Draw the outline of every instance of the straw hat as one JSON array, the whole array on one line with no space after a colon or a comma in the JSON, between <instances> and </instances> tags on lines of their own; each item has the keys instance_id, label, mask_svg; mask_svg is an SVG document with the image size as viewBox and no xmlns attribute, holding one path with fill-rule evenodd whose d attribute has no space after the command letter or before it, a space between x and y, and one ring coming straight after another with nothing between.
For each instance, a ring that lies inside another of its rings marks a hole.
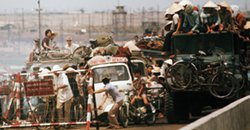
<instances>
[{"instance_id":1,"label":"straw hat","mask_svg":"<svg viewBox=\"0 0 250 130\"><path fill-rule=\"evenodd\" d=\"M51 71L54 72L58 71L62 71L62 68L58 65L54 65Z\"/></svg>"},{"instance_id":2,"label":"straw hat","mask_svg":"<svg viewBox=\"0 0 250 130\"><path fill-rule=\"evenodd\" d=\"M179 2L179 5L184 6L189 5L193 5L191 1L189 0L181 0L183 1Z\"/></svg>"},{"instance_id":3,"label":"straw hat","mask_svg":"<svg viewBox=\"0 0 250 130\"><path fill-rule=\"evenodd\" d=\"M53 31L51 31L51 35L57 35L57 33Z\"/></svg>"},{"instance_id":4,"label":"straw hat","mask_svg":"<svg viewBox=\"0 0 250 130\"><path fill-rule=\"evenodd\" d=\"M213 1L209 1L202 7L205 8L213 8L218 9L219 8L217 4L216 5Z\"/></svg>"},{"instance_id":5,"label":"straw hat","mask_svg":"<svg viewBox=\"0 0 250 130\"><path fill-rule=\"evenodd\" d=\"M51 71L47 69L43 69L41 73L40 74L40 75L42 78L46 76L52 76L54 75L49 72Z\"/></svg>"},{"instance_id":6,"label":"straw hat","mask_svg":"<svg viewBox=\"0 0 250 130\"><path fill-rule=\"evenodd\" d=\"M168 31L170 30L166 30L166 29L172 25L173 21L169 21L165 24L164 29L167 31Z\"/></svg>"},{"instance_id":7,"label":"straw hat","mask_svg":"<svg viewBox=\"0 0 250 130\"><path fill-rule=\"evenodd\" d=\"M168 15L172 15L179 11L184 9L183 6L182 6L178 4L174 3L171 7L166 10L165 15L165 16Z\"/></svg>"},{"instance_id":8,"label":"straw hat","mask_svg":"<svg viewBox=\"0 0 250 130\"><path fill-rule=\"evenodd\" d=\"M173 60L171 59L167 59L169 60L165 60L164 63L171 65L173 65Z\"/></svg>"},{"instance_id":9,"label":"straw hat","mask_svg":"<svg viewBox=\"0 0 250 130\"><path fill-rule=\"evenodd\" d=\"M193 12L193 6L191 5L187 5L185 9L185 11L188 15L189 14Z\"/></svg>"},{"instance_id":10,"label":"straw hat","mask_svg":"<svg viewBox=\"0 0 250 130\"><path fill-rule=\"evenodd\" d=\"M165 26L168 26L172 24L174 22L172 21L168 21Z\"/></svg>"},{"instance_id":11,"label":"straw hat","mask_svg":"<svg viewBox=\"0 0 250 130\"><path fill-rule=\"evenodd\" d=\"M219 5L219 6L227 8L231 8L229 4L225 1L223 1L217 5Z\"/></svg>"},{"instance_id":12,"label":"straw hat","mask_svg":"<svg viewBox=\"0 0 250 130\"><path fill-rule=\"evenodd\" d=\"M68 74L73 73L77 73L77 72L74 68L70 67L66 69L66 73Z\"/></svg>"}]
</instances>

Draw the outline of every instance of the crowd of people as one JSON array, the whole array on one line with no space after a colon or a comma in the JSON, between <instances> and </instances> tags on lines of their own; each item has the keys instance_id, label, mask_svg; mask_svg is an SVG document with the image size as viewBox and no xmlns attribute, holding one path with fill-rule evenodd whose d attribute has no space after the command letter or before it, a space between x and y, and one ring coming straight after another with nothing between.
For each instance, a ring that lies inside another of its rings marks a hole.
<instances>
[{"instance_id":1,"label":"crowd of people","mask_svg":"<svg viewBox=\"0 0 250 130\"><path fill-rule=\"evenodd\" d=\"M200 8L194 5L188 0L183 0L180 2L175 2L171 7L166 10L165 15L166 20L168 21L165 27L165 29L169 31L165 37L164 50L170 51L171 43L171 39L173 35L181 34L182 33L191 35L192 34L209 33L226 31L227 32L235 32L243 40L248 42L250 41L249 28L250 30L249 23L243 13L238 10L240 9L232 5L232 7L225 1L217 4L211 1L209 1Z\"/></svg>"}]
</instances>

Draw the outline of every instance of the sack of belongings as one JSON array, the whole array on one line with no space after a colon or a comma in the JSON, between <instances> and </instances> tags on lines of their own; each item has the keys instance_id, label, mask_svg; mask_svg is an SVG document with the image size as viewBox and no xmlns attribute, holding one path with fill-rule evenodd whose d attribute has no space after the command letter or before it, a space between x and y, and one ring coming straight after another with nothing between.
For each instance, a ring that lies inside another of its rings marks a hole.
<instances>
[{"instance_id":1,"label":"sack of belongings","mask_svg":"<svg viewBox=\"0 0 250 130\"><path fill-rule=\"evenodd\" d=\"M106 61L106 58L104 56L98 55L99 56L95 56L89 60L88 59L87 65L90 67L95 65L100 64Z\"/></svg>"},{"instance_id":2,"label":"sack of belongings","mask_svg":"<svg viewBox=\"0 0 250 130\"><path fill-rule=\"evenodd\" d=\"M97 47L105 47L109 45L109 44L113 44L114 42L111 36L105 35L101 36L100 36L96 38L96 43L95 43Z\"/></svg>"},{"instance_id":3,"label":"sack of belongings","mask_svg":"<svg viewBox=\"0 0 250 130\"><path fill-rule=\"evenodd\" d=\"M92 57L98 55L103 55L101 56L108 55L115 55L118 51L118 49L119 47L113 44L109 44L108 46L104 47L98 47L93 50L92 51L90 55L90 57Z\"/></svg>"}]
</instances>

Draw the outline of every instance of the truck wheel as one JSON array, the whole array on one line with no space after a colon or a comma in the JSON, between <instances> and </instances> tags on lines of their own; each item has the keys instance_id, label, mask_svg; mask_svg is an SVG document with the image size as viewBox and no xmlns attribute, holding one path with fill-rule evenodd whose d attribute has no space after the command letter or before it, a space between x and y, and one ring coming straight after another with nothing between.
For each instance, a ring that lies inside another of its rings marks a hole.
<instances>
[{"instance_id":1,"label":"truck wheel","mask_svg":"<svg viewBox=\"0 0 250 130\"><path fill-rule=\"evenodd\" d=\"M174 94L173 92L173 97L174 111L176 119L177 122L181 121L185 121L189 120L189 97L187 93L183 92L175 92Z\"/></svg>"},{"instance_id":2,"label":"truck wheel","mask_svg":"<svg viewBox=\"0 0 250 130\"><path fill-rule=\"evenodd\" d=\"M165 102L164 107L165 111L166 119L169 124L172 124L177 122L174 110L173 97L170 92L167 91L164 97Z\"/></svg>"}]
</instances>

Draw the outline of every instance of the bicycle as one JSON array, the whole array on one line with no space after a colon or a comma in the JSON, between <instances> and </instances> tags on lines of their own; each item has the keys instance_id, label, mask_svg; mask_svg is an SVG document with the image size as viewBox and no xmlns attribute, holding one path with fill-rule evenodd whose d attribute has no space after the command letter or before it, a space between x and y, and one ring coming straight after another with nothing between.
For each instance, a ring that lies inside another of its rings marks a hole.
<instances>
[{"instance_id":1,"label":"bicycle","mask_svg":"<svg viewBox=\"0 0 250 130\"><path fill-rule=\"evenodd\" d=\"M222 55L217 55L220 59L221 60L215 62L209 63L205 63L203 58L201 57L206 55L207 54L199 50L198 54L197 54L193 56L189 59L185 59L181 61L176 62L173 66L169 68L168 73L170 73L170 77L173 84L174 85L169 85L172 89L177 90L203 89L202 85L206 89L208 88L209 92L214 96L218 98L223 98L230 97L233 93L236 87L236 80L233 74L227 70L226 64Z\"/></svg>"}]
</instances>

